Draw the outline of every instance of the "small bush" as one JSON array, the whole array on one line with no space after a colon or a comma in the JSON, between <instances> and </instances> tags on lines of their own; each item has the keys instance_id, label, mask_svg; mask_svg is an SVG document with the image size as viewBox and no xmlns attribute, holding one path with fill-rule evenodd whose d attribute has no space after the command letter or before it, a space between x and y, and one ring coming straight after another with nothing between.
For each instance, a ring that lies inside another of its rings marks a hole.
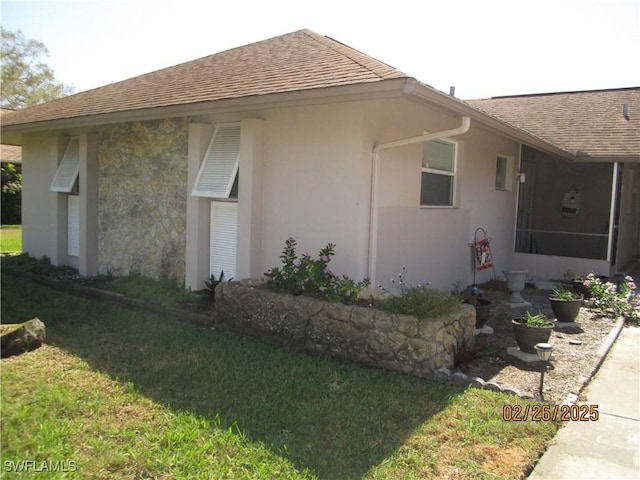
<instances>
[{"instance_id":1,"label":"small bush","mask_svg":"<svg viewBox=\"0 0 640 480\"><path fill-rule=\"evenodd\" d=\"M75 268L67 266L58 266L52 265L50 258L46 256L39 258L33 257L27 253L20 253L22 254L3 257L2 262L2 267L11 269L15 271L36 275L40 275L59 278L73 276L79 274Z\"/></svg>"},{"instance_id":2,"label":"small bush","mask_svg":"<svg viewBox=\"0 0 640 480\"><path fill-rule=\"evenodd\" d=\"M303 294L331 301L338 301L349 304L355 302L358 298L359 292L370 283L367 278L358 283L344 275L340 277L336 275L329 269L328 265L334 253L335 245L330 243L318 253L318 259L314 259L307 253L303 253L299 259L296 252L297 242L293 237L286 240L284 249L281 256L282 264L281 268L273 268L264 274L270 279L267 286L274 291L298 295Z\"/></svg>"},{"instance_id":3,"label":"small bush","mask_svg":"<svg viewBox=\"0 0 640 480\"><path fill-rule=\"evenodd\" d=\"M587 301L589 306L605 315L609 313L615 316L623 316L627 321L640 325L640 294L636 293L637 287L632 276L625 276L617 285L611 282L604 282L591 272L586 278L583 283L590 291L590 297Z\"/></svg>"},{"instance_id":4,"label":"small bush","mask_svg":"<svg viewBox=\"0 0 640 480\"><path fill-rule=\"evenodd\" d=\"M397 296L391 296L387 298L377 300L375 305L378 309L393 313L412 315L420 319L425 319L431 317L435 317L456 312L459 308L461 304L461 298L457 295L450 294L431 289L425 286L405 288L403 295Z\"/></svg>"}]
</instances>

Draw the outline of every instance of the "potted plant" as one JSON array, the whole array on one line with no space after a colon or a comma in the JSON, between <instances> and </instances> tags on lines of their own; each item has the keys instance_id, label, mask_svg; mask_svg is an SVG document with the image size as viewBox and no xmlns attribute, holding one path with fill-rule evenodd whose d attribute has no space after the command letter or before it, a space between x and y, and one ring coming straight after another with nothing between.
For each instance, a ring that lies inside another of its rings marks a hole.
<instances>
[{"instance_id":1,"label":"potted plant","mask_svg":"<svg viewBox=\"0 0 640 480\"><path fill-rule=\"evenodd\" d=\"M483 297L483 292L474 286L470 292L470 297L464 298L464 303L473 305L476 311L476 329L481 329L485 325L489 318L491 306L491 302Z\"/></svg>"},{"instance_id":2,"label":"potted plant","mask_svg":"<svg viewBox=\"0 0 640 480\"><path fill-rule=\"evenodd\" d=\"M553 291L549 299L553 313L556 318L559 322L574 322L579 312L584 300L583 294L562 288L553 289Z\"/></svg>"},{"instance_id":3,"label":"potted plant","mask_svg":"<svg viewBox=\"0 0 640 480\"><path fill-rule=\"evenodd\" d=\"M527 311L525 315L521 317L517 317L512 320L514 335L519 348L523 352L535 354L534 346L538 343L547 343L549 339L554 326L553 322L546 318L544 314L532 314Z\"/></svg>"},{"instance_id":4,"label":"potted plant","mask_svg":"<svg viewBox=\"0 0 640 480\"><path fill-rule=\"evenodd\" d=\"M584 283L587 277L583 275L574 275L572 279L572 283L574 291L584 296L588 296L590 294L590 290L589 286Z\"/></svg>"}]
</instances>

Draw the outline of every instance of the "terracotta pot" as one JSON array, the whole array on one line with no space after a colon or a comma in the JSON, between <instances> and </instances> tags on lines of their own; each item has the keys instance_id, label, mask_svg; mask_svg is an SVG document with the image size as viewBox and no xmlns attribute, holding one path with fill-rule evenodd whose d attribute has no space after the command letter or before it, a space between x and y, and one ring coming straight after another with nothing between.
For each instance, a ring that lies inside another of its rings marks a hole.
<instances>
[{"instance_id":1,"label":"terracotta pot","mask_svg":"<svg viewBox=\"0 0 640 480\"><path fill-rule=\"evenodd\" d=\"M552 324L547 327L537 327L528 325L525 323L523 318L514 318L512 321L513 329L516 342L521 351L528 353L536 353L534 346L538 343L548 343L552 331L554 327Z\"/></svg>"}]
</instances>

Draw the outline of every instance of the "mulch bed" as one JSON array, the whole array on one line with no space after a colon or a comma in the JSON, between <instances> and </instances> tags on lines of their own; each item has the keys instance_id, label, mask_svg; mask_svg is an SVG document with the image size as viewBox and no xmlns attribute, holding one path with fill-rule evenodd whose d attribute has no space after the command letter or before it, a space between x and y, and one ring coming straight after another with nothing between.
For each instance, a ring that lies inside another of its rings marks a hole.
<instances>
[{"instance_id":1,"label":"mulch bed","mask_svg":"<svg viewBox=\"0 0 640 480\"><path fill-rule=\"evenodd\" d=\"M488 382L496 383L502 387L508 386L513 387L524 396L539 398L538 393L542 363L538 361L527 363L507 353L507 347L517 347L510 320L528 311L532 313L545 313L549 319L553 317L549 300L550 290L537 288L529 283L522 293L522 297L533 305L526 307L511 308L505 301L510 295L504 282L492 281L480 286L484 293L484 297L492 302L491 314L487 323L494 331L493 335L476 335L476 356L472 361L457 366L453 371L459 371L471 376L477 376ZM553 330L549 341L555 348L544 379L544 400L554 403L563 403L572 395L579 395L586 383L596 371L606 351L605 347L607 336L620 325L616 319L601 317L583 306L576 320L576 328L565 330Z\"/></svg>"}]
</instances>

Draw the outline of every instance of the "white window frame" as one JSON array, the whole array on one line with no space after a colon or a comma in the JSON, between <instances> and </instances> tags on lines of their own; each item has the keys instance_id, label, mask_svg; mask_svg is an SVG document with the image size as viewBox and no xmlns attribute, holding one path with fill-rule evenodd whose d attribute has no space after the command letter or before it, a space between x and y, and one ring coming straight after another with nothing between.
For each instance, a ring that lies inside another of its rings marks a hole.
<instances>
[{"instance_id":1,"label":"white window frame","mask_svg":"<svg viewBox=\"0 0 640 480\"><path fill-rule=\"evenodd\" d=\"M80 142L78 137L72 137L69 142L66 148L50 187L51 191L66 193L71 193L78 177L80 164Z\"/></svg>"},{"instance_id":2,"label":"white window frame","mask_svg":"<svg viewBox=\"0 0 640 480\"><path fill-rule=\"evenodd\" d=\"M232 190L234 182L238 173L240 149L240 122L217 123L196 179L192 192L192 196L224 199L228 199Z\"/></svg>"},{"instance_id":3,"label":"white window frame","mask_svg":"<svg viewBox=\"0 0 640 480\"><path fill-rule=\"evenodd\" d=\"M430 168L429 166L425 166L425 161L424 144L423 147L423 153L421 173L421 183L422 181L422 175L426 173L451 177L452 181L451 198L449 204L422 204L422 185L420 192L420 204L421 208L455 208L456 204L457 192L458 145L458 142L444 138L433 140L425 143L436 142L445 143L453 145L453 167L452 171Z\"/></svg>"},{"instance_id":4,"label":"white window frame","mask_svg":"<svg viewBox=\"0 0 640 480\"><path fill-rule=\"evenodd\" d=\"M512 171L513 157L502 154L497 154L496 157L495 185L495 189L499 191L510 191L512 187L511 181ZM504 160L504 171L503 186L498 183L499 176L498 178L499 173L498 169L499 165L501 159Z\"/></svg>"}]
</instances>

